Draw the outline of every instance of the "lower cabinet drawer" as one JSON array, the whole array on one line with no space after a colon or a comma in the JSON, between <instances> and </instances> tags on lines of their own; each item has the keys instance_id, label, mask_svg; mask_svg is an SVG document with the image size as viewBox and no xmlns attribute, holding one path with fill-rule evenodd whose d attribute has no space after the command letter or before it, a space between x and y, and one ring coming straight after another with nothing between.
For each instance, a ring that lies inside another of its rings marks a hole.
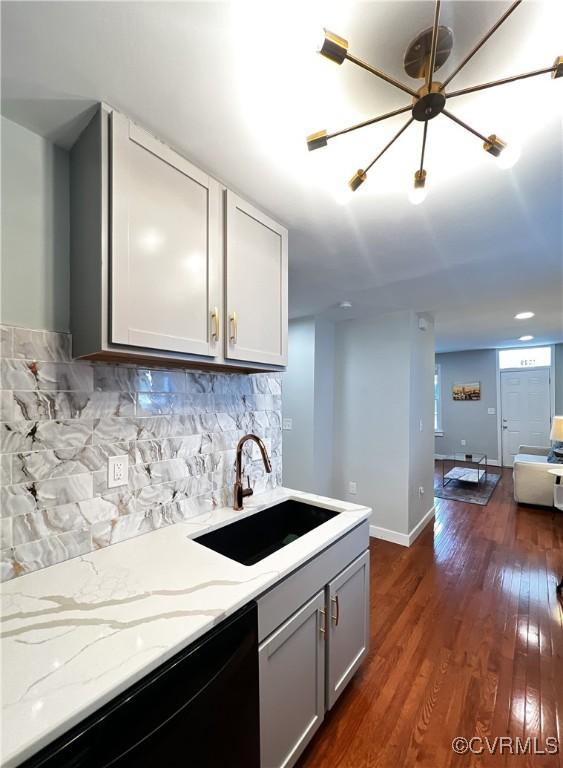
<instances>
[{"instance_id":1,"label":"lower cabinet drawer","mask_svg":"<svg viewBox=\"0 0 563 768\"><path fill-rule=\"evenodd\" d=\"M326 628L325 593L324 588L290 618L259 647L260 727L261 751L261 768L290 768L296 761L322 722L325 710L325 644Z\"/></svg>"}]
</instances>

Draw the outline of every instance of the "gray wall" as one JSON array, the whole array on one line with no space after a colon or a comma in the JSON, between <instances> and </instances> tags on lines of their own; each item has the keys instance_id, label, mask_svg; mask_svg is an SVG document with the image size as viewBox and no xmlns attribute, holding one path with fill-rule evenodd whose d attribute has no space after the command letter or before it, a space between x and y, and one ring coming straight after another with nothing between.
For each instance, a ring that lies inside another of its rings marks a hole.
<instances>
[{"instance_id":1,"label":"gray wall","mask_svg":"<svg viewBox=\"0 0 563 768\"><path fill-rule=\"evenodd\" d=\"M334 495L333 461L334 413L335 323L325 320L315 320L315 381L314 404L314 488L316 493L330 496Z\"/></svg>"},{"instance_id":2,"label":"gray wall","mask_svg":"<svg viewBox=\"0 0 563 768\"><path fill-rule=\"evenodd\" d=\"M442 429L444 436L435 438L435 450L437 455L443 455L461 451L481 451L486 453L489 459L498 460L497 405L496 372L496 350L476 350L470 351L446 353L436 355L436 363L440 364L442 381ZM456 402L452 398L452 385L456 383L472 382L478 380L481 384L481 401ZM488 408L495 408L495 416L487 413ZM466 447L461 445L461 439L466 439Z\"/></svg>"},{"instance_id":3,"label":"gray wall","mask_svg":"<svg viewBox=\"0 0 563 768\"><path fill-rule=\"evenodd\" d=\"M69 169L68 154L45 139L2 117L1 124L1 150L2 172L1 176L2 254L1 323L63 332L69 330Z\"/></svg>"},{"instance_id":4,"label":"gray wall","mask_svg":"<svg viewBox=\"0 0 563 768\"><path fill-rule=\"evenodd\" d=\"M306 318L290 322L288 344L288 366L283 381L283 418L292 418L292 429L283 431L283 446L287 456L283 469L283 477L284 485L300 490L312 492L315 485L314 466L314 408L315 386L315 322L313 318Z\"/></svg>"},{"instance_id":5,"label":"gray wall","mask_svg":"<svg viewBox=\"0 0 563 768\"><path fill-rule=\"evenodd\" d=\"M435 348L434 323L432 316L424 316L427 326L426 331L421 331L418 326L419 316L411 314L410 404L409 429L409 532L413 530L433 505L434 491L434 432L433 428L434 414L434 352Z\"/></svg>"},{"instance_id":6,"label":"gray wall","mask_svg":"<svg viewBox=\"0 0 563 768\"><path fill-rule=\"evenodd\" d=\"M371 525L400 534L407 535L433 506L433 397L434 335L431 321L426 332L418 331L418 318L411 312L396 312L370 322L350 321L338 324L336 328L335 379L335 431L334 444L338 451L335 467L335 496L367 504L373 508ZM357 481L357 496L349 493L349 481ZM418 487L425 487L425 497L418 496Z\"/></svg>"},{"instance_id":7,"label":"gray wall","mask_svg":"<svg viewBox=\"0 0 563 768\"><path fill-rule=\"evenodd\" d=\"M283 444L288 454L288 460L283 467L284 485L289 487L329 496L333 495L333 425L334 403L334 322L311 318L305 318L289 322L288 365L283 384L283 417L292 419L292 429L283 431Z\"/></svg>"},{"instance_id":8,"label":"gray wall","mask_svg":"<svg viewBox=\"0 0 563 768\"><path fill-rule=\"evenodd\" d=\"M555 415L563 415L563 344L557 344L555 347Z\"/></svg>"}]
</instances>

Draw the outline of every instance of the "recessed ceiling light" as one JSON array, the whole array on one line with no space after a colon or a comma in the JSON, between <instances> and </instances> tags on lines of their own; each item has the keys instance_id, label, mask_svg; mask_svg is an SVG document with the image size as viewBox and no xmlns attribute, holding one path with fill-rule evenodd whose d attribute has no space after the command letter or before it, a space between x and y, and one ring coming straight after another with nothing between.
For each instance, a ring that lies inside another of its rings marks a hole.
<instances>
[{"instance_id":1,"label":"recessed ceiling light","mask_svg":"<svg viewBox=\"0 0 563 768\"><path fill-rule=\"evenodd\" d=\"M534 339L534 336L530 335L524 335L520 337L519 336L519 341L521 341L525 342L530 341Z\"/></svg>"},{"instance_id":2,"label":"recessed ceiling light","mask_svg":"<svg viewBox=\"0 0 563 768\"><path fill-rule=\"evenodd\" d=\"M352 305L351 301L345 300L343 301L342 301L338 304L339 308L343 309L347 309L352 307Z\"/></svg>"},{"instance_id":3,"label":"recessed ceiling light","mask_svg":"<svg viewBox=\"0 0 563 768\"><path fill-rule=\"evenodd\" d=\"M530 311L525 311L519 313L515 315L515 319L520 320L524 320L529 319L535 316L535 313Z\"/></svg>"}]
</instances>

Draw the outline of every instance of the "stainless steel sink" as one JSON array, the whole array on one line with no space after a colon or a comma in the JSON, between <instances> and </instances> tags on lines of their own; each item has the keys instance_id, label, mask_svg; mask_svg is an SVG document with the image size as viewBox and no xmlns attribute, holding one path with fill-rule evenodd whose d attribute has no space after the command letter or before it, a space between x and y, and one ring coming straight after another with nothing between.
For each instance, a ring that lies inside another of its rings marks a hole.
<instances>
[{"instance_id":1,"label":"stainless steel sink","mask_svg":"<svg viewBox=\"0 0 563 768\"><path fill-rule=\"evenodd\" d=\"M338 512L292 500L288 500L194 539L199 543L244 565L252 565L292 542L336 516Z\"/></svg>"}]
</instances>

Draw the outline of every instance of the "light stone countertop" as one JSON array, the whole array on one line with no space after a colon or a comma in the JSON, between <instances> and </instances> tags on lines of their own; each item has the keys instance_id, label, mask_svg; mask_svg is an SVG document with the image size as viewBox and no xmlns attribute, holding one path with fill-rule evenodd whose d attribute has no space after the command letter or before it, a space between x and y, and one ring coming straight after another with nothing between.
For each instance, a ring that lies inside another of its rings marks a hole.
<instances>
[{"instance_id":1,"label":"light stone countertop","mask_svg":"<svg viewBox=\"0 0 563 768\"><path fill-rule=\"evenodd\" d=\"M186 522L172 525L18 578L3 584L1 597L2 725L0 764L6 768L19 764L143 677L213 627L370 516L369 508L279 487L245 501L243 513L222 507ZM190 539L291 498L342 512L337 516L254 565L244 566L204 547Z\"/></svg>"}]
</instances>

